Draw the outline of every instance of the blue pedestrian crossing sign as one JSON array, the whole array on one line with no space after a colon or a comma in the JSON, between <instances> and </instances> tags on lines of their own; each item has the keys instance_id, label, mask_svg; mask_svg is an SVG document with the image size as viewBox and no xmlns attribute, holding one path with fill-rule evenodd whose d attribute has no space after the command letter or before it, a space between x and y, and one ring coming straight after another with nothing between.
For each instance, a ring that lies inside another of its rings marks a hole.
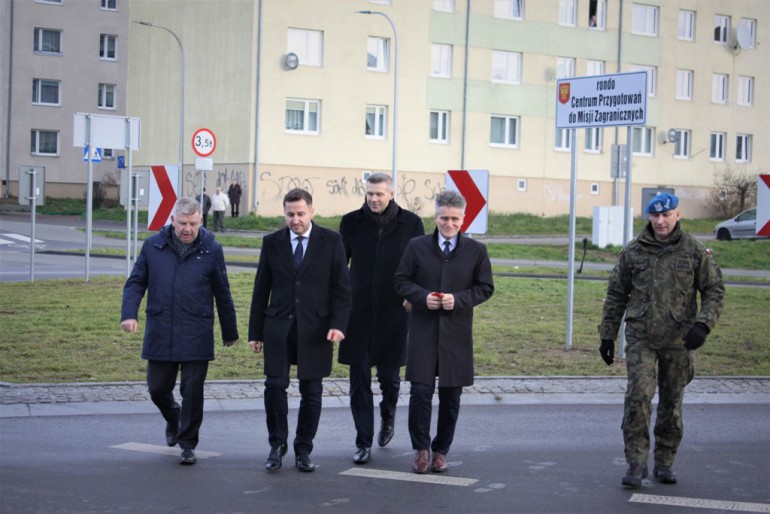
<instances>
[{"instance_id":1,"label":"blue pedestrian crossing sign","mask_svg":"<svg viewBox=\"0 0 770 514\"><path fill-rule=\"evenodd\" d=\"M102 148L98 148L94 147L91 153L91 162L99 163L102 162ZM88 147L84 147L84 154L83 161L86 162L88 161Z\"/></svg>"}]
</instances>

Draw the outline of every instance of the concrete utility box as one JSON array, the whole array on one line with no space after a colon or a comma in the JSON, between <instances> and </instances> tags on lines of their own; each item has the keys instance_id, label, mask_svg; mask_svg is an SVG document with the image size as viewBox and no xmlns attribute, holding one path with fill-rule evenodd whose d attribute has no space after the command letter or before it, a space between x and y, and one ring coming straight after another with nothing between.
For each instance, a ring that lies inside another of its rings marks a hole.
<instances>
[{"instance_id":1,"label":"concrete utility box","mask_svg":"<svg viewBox=\"0 0 770 514\"><path fill-rule=\"evenodd\" d=\"M624 207L620 206L598 207L593 207L592 243L598 247L603 248L609 245L619 246L623 246L623 237ZM629 240L634 237L633 230L633 210L631 209L629 220Z\"/></svg>"}]
</instances>

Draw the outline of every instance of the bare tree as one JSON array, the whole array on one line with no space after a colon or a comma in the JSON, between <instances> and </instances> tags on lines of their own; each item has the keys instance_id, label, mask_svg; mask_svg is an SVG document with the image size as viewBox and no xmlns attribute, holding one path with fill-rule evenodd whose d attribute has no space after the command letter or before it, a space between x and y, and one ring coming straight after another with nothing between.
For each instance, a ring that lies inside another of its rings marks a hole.
<instances>
[{"instance_id":1,"label":"bare tree","mask_svg":"<svg viewBox=\"0 0 770 514\"><path fill-rule=\"evenodd\" d=\"M756 203L757 185L757 177L760 172L751 172L747 170L737 170L728 165L721 170L716 170L714 178L715 186L710 192L709 200L712 206L721 217L732 217Z\"/></svg>"}]
</instances>

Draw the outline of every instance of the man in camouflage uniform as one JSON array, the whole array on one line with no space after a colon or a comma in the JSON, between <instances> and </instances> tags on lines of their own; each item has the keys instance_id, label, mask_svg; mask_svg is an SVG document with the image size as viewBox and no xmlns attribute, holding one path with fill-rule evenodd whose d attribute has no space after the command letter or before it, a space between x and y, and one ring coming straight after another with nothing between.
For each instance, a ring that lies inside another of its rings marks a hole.
<instances>
[{"instance_id":1,"label":"man in camouflage uniform","mask_svg":"<svg viewBox=\"0 0 770 514\"><path fill-rule=\"evenodd\" d=\"M610 277L599 332L601 341L600 352L602 359L610 366L614 360L614 342L625 312L626 357L628 381L622 426L628 470L622 480L624 486L638 488L648 472L647 463L650 446L651 403L657 382L659 398L655 428L654 475L660 483L676 484L677 478L672 469L677 450L683 436L682 403L685 386L692 380L694 373L694 350L700 347L718 319L723 307L724 287L720 271L709 250L691 236L682 231L679 222L678 197L662 193L651 200L646 209L650 219L638 237L627 245ZM696 293L700 293L701 308L699 312Z\"/></svg>"}]
</instances>

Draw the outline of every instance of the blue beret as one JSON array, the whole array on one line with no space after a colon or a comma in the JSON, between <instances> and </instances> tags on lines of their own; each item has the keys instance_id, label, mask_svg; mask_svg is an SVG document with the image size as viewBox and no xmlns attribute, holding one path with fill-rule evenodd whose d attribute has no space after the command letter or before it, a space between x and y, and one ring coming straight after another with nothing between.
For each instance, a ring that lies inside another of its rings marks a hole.
<instances>
[{"instance_id":1,"label":"blue beret","mask_svg":"<svg viewBox=\"0 0 770 514\"><path fill-rule=\"evenodd\" d=\"M648 204L646 208L646 212L652 214L666 212L677 208L679 201L678 196L666 193L662 193L654 197Z\"/></svg>"}]
</instances>

